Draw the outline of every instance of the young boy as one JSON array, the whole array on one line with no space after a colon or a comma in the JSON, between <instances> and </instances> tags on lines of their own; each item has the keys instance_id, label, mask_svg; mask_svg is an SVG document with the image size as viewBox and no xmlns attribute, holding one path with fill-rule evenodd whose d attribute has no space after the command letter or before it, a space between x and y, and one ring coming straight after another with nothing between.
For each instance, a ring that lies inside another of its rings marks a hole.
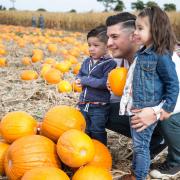
<instances>
[{"instance_id":1,"label":"young boy","mask_svg":"<svg viewBox=\"0 0 180 180\"><path fill-rule=\"evenodd\" d=\"M109 109L110 93L106 86L107 77L109 72L116 67L116 62L108 55L107 44L108 39L106 34L106 30L107 30L105 26L99 26L92 30L87 34L87 40L89 48L90 57L85 59L77 76L76 84L81 85L83 90L80 96L80 99L78 104L80 109L86 120L86 133L92 138L96 139L100 141L106 145L107 143L107 134L105 129L105 125L108 119L109 113Z\"/></svg>"}]
</instances>

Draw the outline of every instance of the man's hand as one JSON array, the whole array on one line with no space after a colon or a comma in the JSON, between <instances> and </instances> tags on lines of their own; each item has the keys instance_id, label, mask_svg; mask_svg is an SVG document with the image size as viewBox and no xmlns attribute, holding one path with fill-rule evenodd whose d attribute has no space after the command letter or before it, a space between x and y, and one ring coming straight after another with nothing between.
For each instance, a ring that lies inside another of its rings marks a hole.
<instances>
[{"instance_id":1,"label":"man's hand","mask_svg":"<svg viewBox=\"0 0 180 180\"><path fill-rule=\"evenodd\" d=\"M81 86L81 79L76 79L75 83L76 83L77 86Z\"/></svg>"},{"instance_id":2,"label":"man's hand","mask_svg":"<svg viewBox=\"0 0 180 180\"><path fill-rule=\"evenodd\" d=\"M134 115L131 119L131 127L136 129L138 133L142 131L155 122L156 122L157 118L155 112L154 114L154 110L150 107L146 108L140 109L135 109L131 111L135 114Z\"/></svg>"},{"instance_id":3,"label":"man's hand","mask_svg":"<svg viewBox=\"0 0 180 180\"><path fill-rule=\"evenodd\" d=\"M160 119L161 121L167 119L171 116L171 113L167 112L162 109L160 111L161 116L160 114Z\"/></svg>"}]
</instances>

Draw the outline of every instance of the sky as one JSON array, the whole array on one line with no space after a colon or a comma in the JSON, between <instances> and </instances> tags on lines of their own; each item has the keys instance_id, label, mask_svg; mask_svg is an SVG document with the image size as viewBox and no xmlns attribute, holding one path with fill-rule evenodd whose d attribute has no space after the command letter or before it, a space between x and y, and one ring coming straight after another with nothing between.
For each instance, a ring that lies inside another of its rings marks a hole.
<instances>
[{"instance_id":1,"label":"sky","mask_svg":"<svg viewBox=\"0 0 180 180\"><path fill-rule=\"evenodd\" d=\"M99 11L103 11L104 9L104 7L102 3L97 1L98 0L15 0L15 8L19 10L36 10L39 8L43 8L49 11L56 12L66 12L72 9L74 9L78 12L85 12L90 11L92 10L97 12ZM155 2L159 4L160 7L163 7L163 4L168 3L173 3L175 4L178 11L180 11L180 0L165 0L167 1L161 0L155 0ZM126 7L125 11L131 11L131 4L132 2L136 2L138 0L124 0L125 7ZM2 5L9 9L11 6L12 8L12 2L9 0L0 0L0 5ZM143 2L145 3L150 0L144 0Z\"/></svg>"}]
</instances>

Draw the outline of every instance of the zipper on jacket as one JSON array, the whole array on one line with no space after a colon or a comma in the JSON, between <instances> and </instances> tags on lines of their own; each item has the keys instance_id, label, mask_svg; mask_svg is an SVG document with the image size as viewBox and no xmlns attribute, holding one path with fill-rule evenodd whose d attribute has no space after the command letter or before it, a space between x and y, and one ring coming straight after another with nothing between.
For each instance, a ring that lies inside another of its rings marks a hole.
<instances>
[{"instance_id":1,"label":"zipper on jacket","mask_svg":"<svg viewBox=\"0 0 180 180\"><path fill-rule=\"evenodd\" d=\"M88 77L90 77L91 72L98 66L112 60L113 59L106 60L108 61L103 61L103 62L96 65L91 69L91 65L93 65L92 61L91 60L90 58L89 68ZM85 99L87 92L87 86L84 91L83 100L84 102L85 100Z\"/></svg>"}]
</instances>

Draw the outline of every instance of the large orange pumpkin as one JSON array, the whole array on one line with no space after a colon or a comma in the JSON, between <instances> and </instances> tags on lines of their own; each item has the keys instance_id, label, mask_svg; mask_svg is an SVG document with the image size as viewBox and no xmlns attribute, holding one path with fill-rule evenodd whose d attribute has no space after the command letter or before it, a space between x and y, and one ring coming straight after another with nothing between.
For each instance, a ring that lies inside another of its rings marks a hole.
<instances>
[{"instance_id":1,"label":"large orange pumpkin","mask_svg":"<svg viewBox=\"0 0 180 180\"><path fill-rule=\"evenodd\" d=\"M37 122L32 116L25 112L21 111L15 111L7 114L2 118L1 123L1 132L2 136L8 143L12 143L15 140L21 137L28 135L32 135L36 134L37 130Z\"/></svg>"},{"instance_id":2,"label":"large orange pumpkin","mask_svg":"<svg viewBox=\"0 0 180 180\"><path fill-rule=\"evenodd\" d=\"M95 152L94 144L93 144L92 140L88 135L81 131L75 129L71 129L63 133L60 137L57 143L57 152L62 162L67 165L71 167L79 167L86 164L92 160L94 156Z\"/></svg>"},{"instance_id":3,"label":"large orange pumpkin","mask_svg":"<svg viewBox=\"0 0 180 180\"><path fill-rule=\"evenodd\" d=\"M41 130L43 135L47 136L48 137L54 141L57 142L57 141L61 134L70 129L76 129L84 131L86 126L86 123L84 118L80 111L79 111L73 107L68 106L64 106L60 105L62 106L56 106L50 109L45 115L44 119L42 123L42 128Z\"/></svg>"},{"instance_id":4,"label":"large orange pumpkin","mask_svg":"<svg viewBox=\"0 0 180 180\"><path fill-rule=\"evenodd\" d=\"M112 176L108 170L100 167L92 166L85 166L83 167L76 171L76 172L72 178L72 180L112 180Z\"/></svg>"},{"instance_id":5,"label":"large orange pumpkin","mask_svg":"<svg viewBox=\"0 0 180 180\"><path fill-rule=\"evenodd\" d=\"M45 73L43 77L44 77L44 79L48 82L46 83L52 84L56 84L60 82L61 80L61 73L56 69L52 68L50 69Z\"/></svg>"},{"instance_id":6,"label":"large orange pumpkin","mask_svg":"<svg viewBox=\"0 0 180 180\"><path fill-rule=\"evenodd\" d=\"M4 159L5 153L7 150L9 146L9 144L2 142L0 142L0 175L3 175L4 173Z\"/></svg>"},{"instance_id":7,"label":"large orange pumpkin","mask_svg":"<svg viewBox=\"0 0 180 180\"><path fill-rule=\"evenodd\" d=\"M59 169L54 167L38 167L27 171L23 176L21 180L45 180L49 179L56 180L70 180L70 179L66 174L66 173Z\"/></svg>"},{"instance_id":8,"label":"large orange pumpkin","mask_svg":"<svg viewBox=\"0 0 180 180\"><path fill-rule=\"evenodd\" d=\"M118 96L122 96L124 88L126 82L127 74L128 70L127 69L122 67L119 67L114 69L109 73L108 77L108 81L111 89L114 94Z\"/></svg>"},{"instance_id":9,"label":"large orange pumpkin","mask_svg":"<svg viewBox=\"0 0 180 180\"><path fill-rule=\"evenodd\" d=\"M90 165L97 166L105 168L109 170L111 170L112 166L112 157L107 147L103 144L97 140L92 139L94 140L93 141L95 148L95 154L93 159L87 164Z\"/></svg>"},{"instance_id":10,"label":"large orange pumpkin","mask_svg":"<svg viewBox=\"0 0 180 180\"><path fill-rule=\"evenodd\" d=\"M31 136L26 136L19 139L13 142L8 149L6 154L5 155L5 160L4 162L6 175L7 175L9 179L15 180L19 179L23 176L26 171L30 170L35 167L49 166L52 167L60 167L60 163L58 157L56 153L56 145L49 139L43 136L37 135L29 135Z\"/></svg>"}]
</instances>

